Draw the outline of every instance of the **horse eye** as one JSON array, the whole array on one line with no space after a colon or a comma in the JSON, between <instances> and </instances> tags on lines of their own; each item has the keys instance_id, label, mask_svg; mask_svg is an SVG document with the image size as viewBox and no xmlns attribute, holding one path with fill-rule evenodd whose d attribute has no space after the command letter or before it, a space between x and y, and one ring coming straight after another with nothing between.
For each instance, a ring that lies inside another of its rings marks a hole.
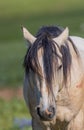
<instances>
[{"instance_id":1,"label":"horse eye","mask_svg":"<svg viewBox=\"0 0 84 130\"><path fill-rule=\"evenodd\" d=\"M58 68L59 71L62 67L62 66L61 64Z\"/></svg>"}]
</instances>

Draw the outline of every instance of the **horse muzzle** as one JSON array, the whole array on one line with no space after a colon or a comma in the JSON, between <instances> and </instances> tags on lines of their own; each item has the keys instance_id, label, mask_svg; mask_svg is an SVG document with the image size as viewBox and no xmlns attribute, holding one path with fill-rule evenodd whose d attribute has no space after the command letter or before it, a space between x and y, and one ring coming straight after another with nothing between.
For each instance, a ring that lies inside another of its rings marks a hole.
<instances>
[{"instance_id":1,"label":"horse muzzle","mask_svg":"<svg viewBox=\"0 0 84 130\"><path fill-rule=\"evenodd\" d=\"M51 106L48 108L49 109L43 110L39 107L37 107L37 113L41 120L46 121L52 121L56 113L55 107Z\"/></svg>"}]
</instances>

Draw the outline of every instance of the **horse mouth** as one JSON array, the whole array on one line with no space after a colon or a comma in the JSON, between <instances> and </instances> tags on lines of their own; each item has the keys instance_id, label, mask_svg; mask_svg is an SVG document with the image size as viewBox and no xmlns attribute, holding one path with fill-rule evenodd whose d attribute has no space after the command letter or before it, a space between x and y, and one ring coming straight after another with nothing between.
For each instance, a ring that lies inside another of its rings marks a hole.
<instances>
[{"instance_id":1,"label":"horse mouth","mask_svg":"<svg viewBox=\"0 0 84 130\"><path fill-rule=\"evenodd\" d=\"M46 111L41 111L40 107L37 108L37 114L40 118L40 120L45 121L52 121L54 117L56 112L55 113L55 108L50 106L49 109L44 110Z\"/></svg>"}]
</instances>

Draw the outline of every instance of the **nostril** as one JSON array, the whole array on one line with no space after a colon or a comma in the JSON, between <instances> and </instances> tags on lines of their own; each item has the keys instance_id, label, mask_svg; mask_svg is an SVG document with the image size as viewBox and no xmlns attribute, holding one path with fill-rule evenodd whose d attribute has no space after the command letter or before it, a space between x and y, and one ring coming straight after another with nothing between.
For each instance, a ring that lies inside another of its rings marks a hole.
<instances>
[{"instance_id":1,"label":"nostril","mask_svg":"<svg viewBox=\"0 0 84 130\"><path fill-rule=\"evenodd\" d=\"M50 106L48 110L49 110L49 112L55 113L55 108L51 106Z\"/></svg>"},{"instance_id":2,"label":"nostril","mask_svg":"<svg viewBox=\"0 0 84 130\"><path fill-rule=\"evenodd\" d=\"M46 114L48 118L52 118L53 114L52 112L47 109L45 110L45 114Z\"/></svg>"},{"instance_id":3,"label":"nostril","mask_svg":"<svg viewBox=\"0 0 84 130\"><path fill-rule=\"evenodd\" d=\"M37 113L40 117L40 107L37 107Z\"/></svg>"},{"instance_id":4,"label":"nostril","mask_svg":"<svg viewBox=\"0 0 84 130\"><path fill-rule=\"evenodd\" d=\"M42 108L38 107L37 108L37 114L40 118L41 120L45 120L46 118L45 112L40 109Z\"/></svg>"},{"instance_id":5,"label":"nostril","mask_svg":"<svg viewBox=\"0 0 84 130\"><path fill-rule=\"evenodd\" d=\"M53 117L55 114L55 108L51 106L50 106L48 110L48 114L49 118L53 118Z\"/></svg>"}]
</instances>

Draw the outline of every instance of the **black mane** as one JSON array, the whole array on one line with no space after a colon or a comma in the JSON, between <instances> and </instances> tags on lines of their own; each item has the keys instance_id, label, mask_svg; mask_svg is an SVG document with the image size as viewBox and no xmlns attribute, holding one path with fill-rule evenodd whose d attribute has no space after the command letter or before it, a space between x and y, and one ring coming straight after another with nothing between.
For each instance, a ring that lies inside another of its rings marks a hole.
<instances>
[{"instance_id":1,"label":"black mane","mask_svg":"<svg viewBox=\"0 0 84 130\"><path fill-rule=\"evenodd\" d=\"M53 62L55 62L55 65L57 68L58 64L58 59L59 57L62 61L63 66L63 70L64 82L68 81L67 80L67 75L70 70L71 63L72 59L70 52L69 47L67 43L65 43L65 47L63 44L60 48L59 47L60 46L51 39L54 38L60 35L64 29L56 26L57 27L53 26L48 26L50 27L43 27L38 31L37 36L36 34L37 39L31 47L30 45L30 47L27 51L24 61L24 65L26 73L27 74L28 74L30 69L36 73L40 74L39 71L40 71L40 67L38 59L38 55L37 54L38 51L42 46L43 50L43 59L44 69L46 81L48 85L48 86L52 87L52 81L54 73ZM70 38L69 39L70 43L71 42L74 49L77 54L77 52L76 48ZM57 49L58 48L60 49L60 53L62 54L62 59L57 53ZM57 47L56 49L56 45Z\"/></svg>"}]
</instances>

